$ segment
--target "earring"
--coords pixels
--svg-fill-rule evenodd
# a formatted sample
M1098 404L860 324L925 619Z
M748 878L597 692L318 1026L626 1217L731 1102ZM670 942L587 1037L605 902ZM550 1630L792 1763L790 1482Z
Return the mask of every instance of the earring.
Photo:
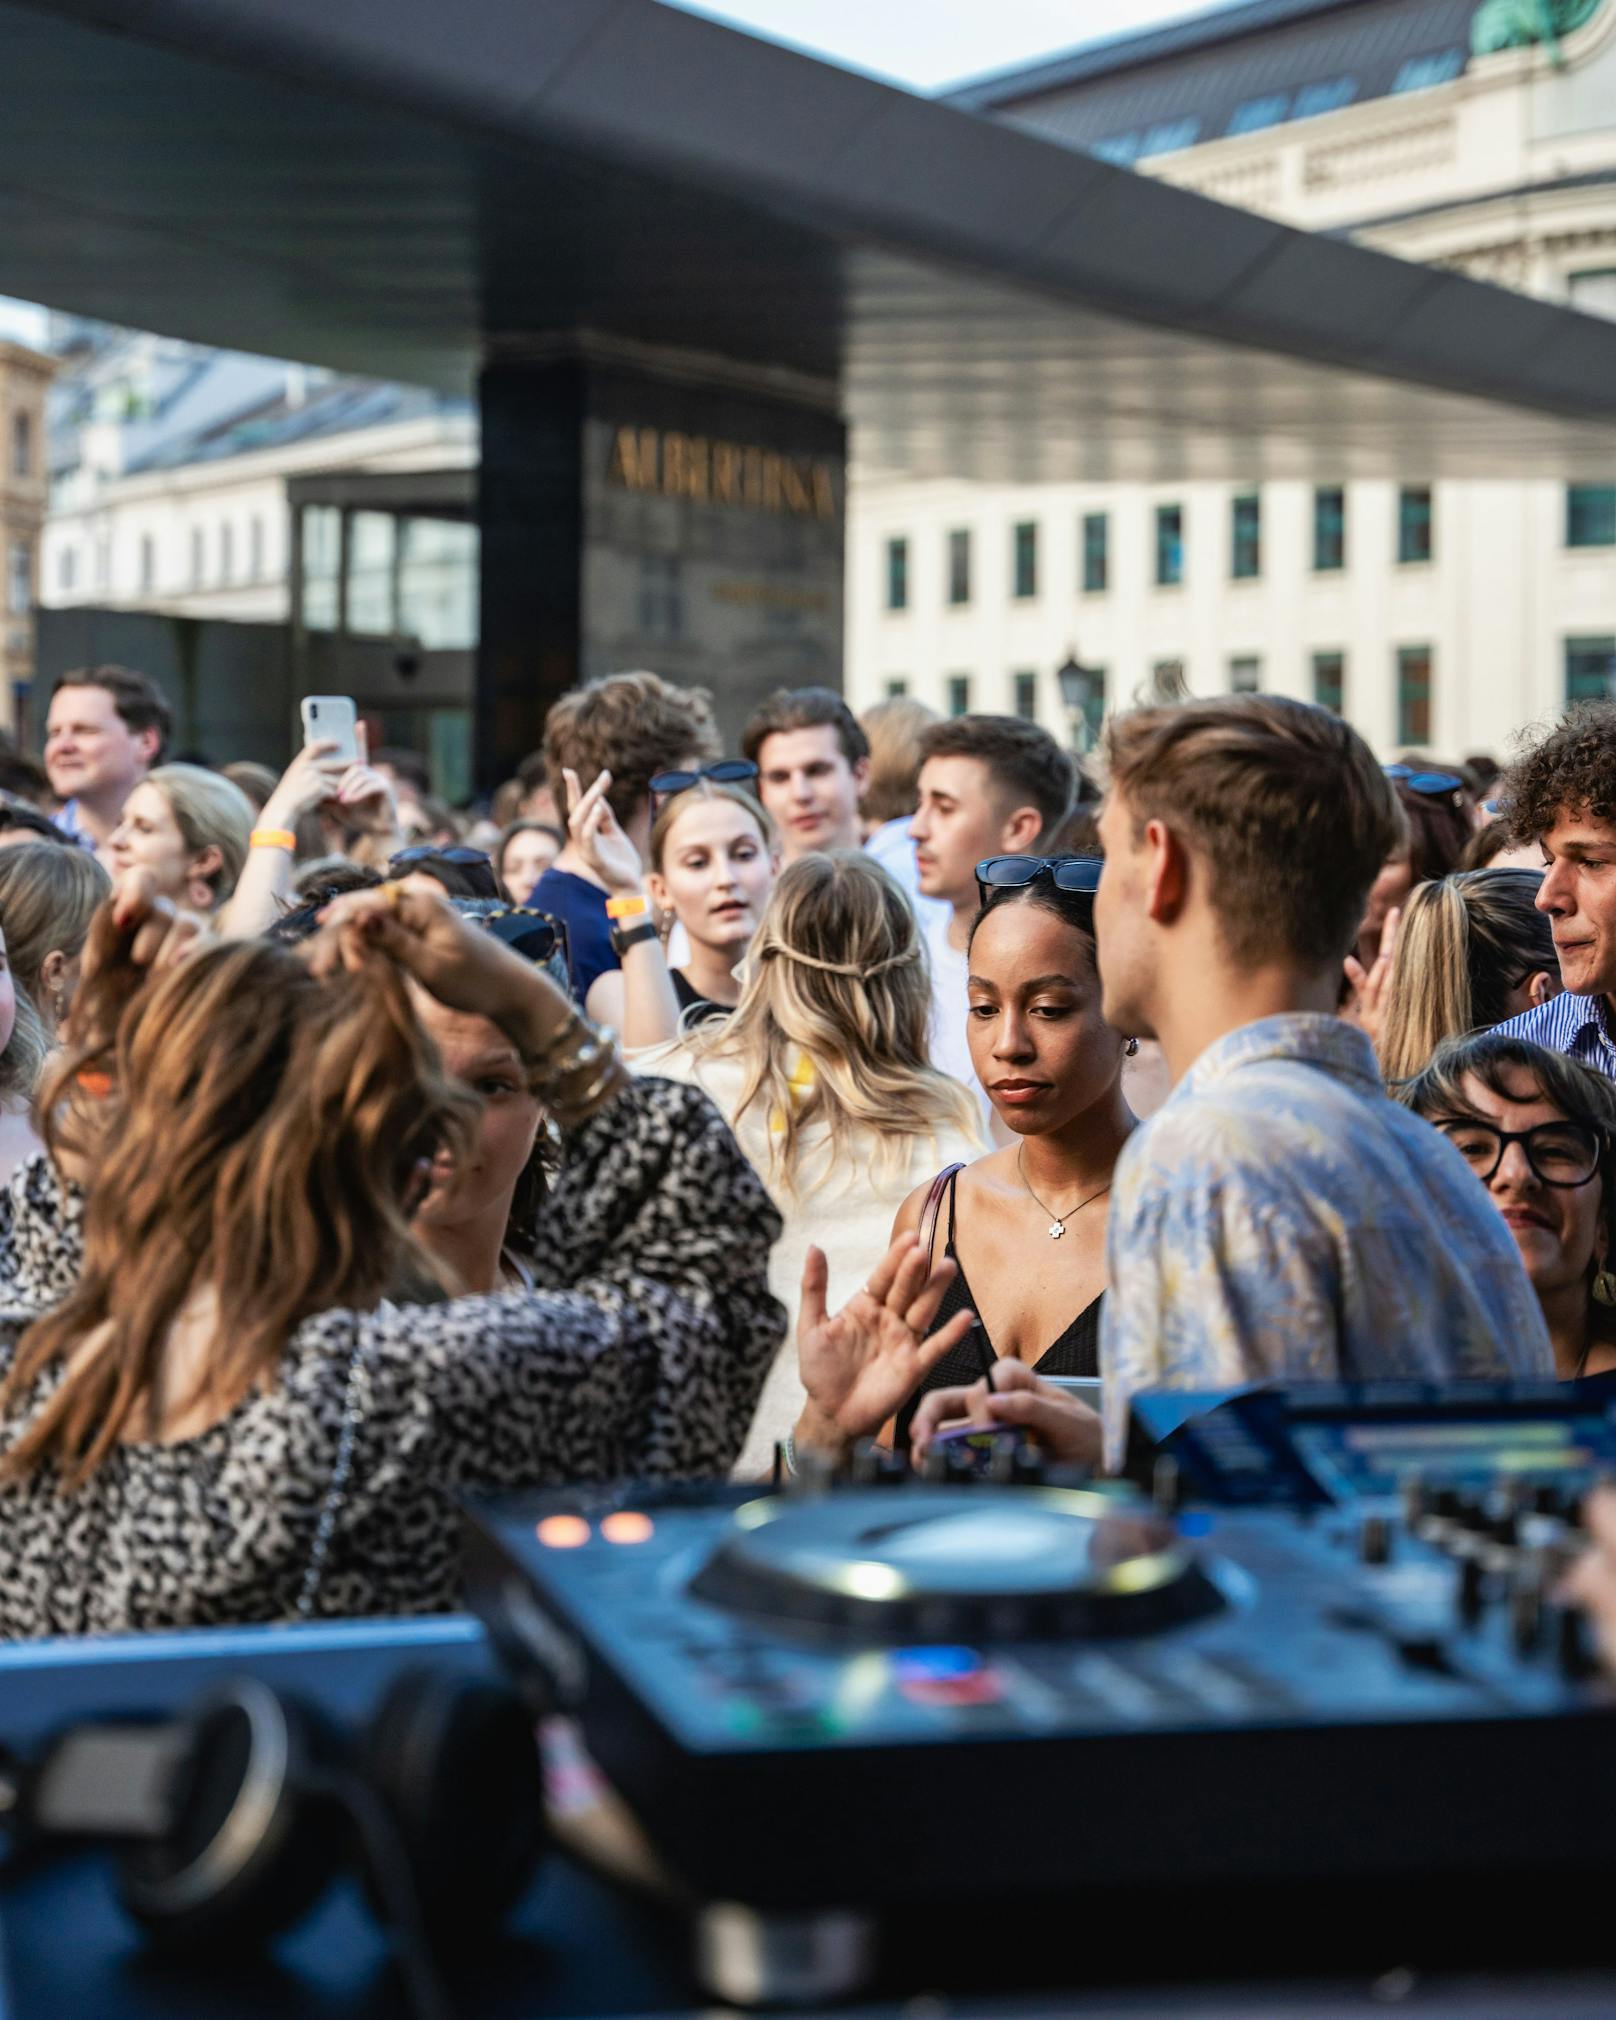
M1124 1050L1127 1057L1133 1057L1137 1055L1139 1050L1139 1041L1137 1037L1129 1037L1126 1041Z
M1605 1307L1616 1307L1616 1273L1602 1267L1594 1277L1591 1290L1594 1301Z

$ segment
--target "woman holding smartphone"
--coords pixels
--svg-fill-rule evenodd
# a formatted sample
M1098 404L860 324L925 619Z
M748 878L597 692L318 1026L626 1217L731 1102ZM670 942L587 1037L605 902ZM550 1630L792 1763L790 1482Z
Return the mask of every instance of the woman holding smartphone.
M894 1438L906 1447L916 1403L927 1391L972 1384L990 1359L1051 1375L1097 1377L1100 1315L1105 1287L1106 1210L1115 1162L1136 1121L1122 1091L1123 1062L1132 1044L1101 1017L1092 899L1102 865L1095 857L992 858L977 867L983 904L969 944L968 1035L973 1065L997 1115L1017 1141L967 1164L948 1167L910 1194L897 1215L893 1235L915 1232L928 1255L957 1265L939 1316L973 1310L979 1327L933 1366L897 1415ZM796 1431L797 1443L833 1449L848 1442L846 1428L827 1428L816 1406L816 1379L805 1366L809 1402Z

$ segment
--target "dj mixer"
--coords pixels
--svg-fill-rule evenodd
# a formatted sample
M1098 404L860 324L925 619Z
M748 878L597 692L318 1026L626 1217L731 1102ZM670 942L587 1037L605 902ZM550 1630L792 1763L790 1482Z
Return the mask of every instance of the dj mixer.
M785 1495L573 1494L486 1509L478 1516L470 1593L505 1659L581 1722L590 1750L693 1896L783 1909L846 1900L878 1908L1163 1883L1232 1886L1608 1870L1608 1804L1589 1795L1616 1775L1612 1691L1591 1666L1580 1619L1553 1596L1572 1538L1565 1518L1514 1492L1393 1517L1277 1509L1186 1510L1171 1520L1126 1490L919 1483Z

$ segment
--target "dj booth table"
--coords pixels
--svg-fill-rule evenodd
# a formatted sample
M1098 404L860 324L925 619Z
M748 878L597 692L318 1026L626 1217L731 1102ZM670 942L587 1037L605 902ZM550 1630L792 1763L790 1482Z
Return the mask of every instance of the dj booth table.
M383 1934L351 1882L340 1882L312 1916L265 1957L245 1957L236 1968L201 1968L151 1954L116 1903L107 1859L87 1852L23 1867L0 1884L0 2017L14 2020L326 2020L405 2020L407 2009ZM358 1723L399 1668L426 1664L468 1671L490 1667L480 1627L464 1619L166 1635L118 1642L44 1644L0 1651L0 1742L25 1755L46 1735L76 1718L160 1713L186 1705L224 1677L247 1674L313 1701L348 1724ZM1082 1987L1083 1917L1080 1901L1072 1912L1073 1985L1056 1991L836 2007L845 2020L967 2020L1139 2020L1156 2015L1198 2020L1382 2020L1397 2012L1434 2020L1604 2020L1616 2011L1616 1971L1412 1980L1392 1969L1378 1979ZM715 2013L692 1989L679 1927L566 1857L552 1855L500 1941L450 1981L458 2014L491 2020L677 2020ZM970 1942L1014 1952L1015 1928L1001 1909L986 1912L980 1929L939 1928L939 1956ZM1172 1968L1171 1929L1141 1928L1141 1946ZM1251 1902L1253 1952L1261 1954L1262 1906Z

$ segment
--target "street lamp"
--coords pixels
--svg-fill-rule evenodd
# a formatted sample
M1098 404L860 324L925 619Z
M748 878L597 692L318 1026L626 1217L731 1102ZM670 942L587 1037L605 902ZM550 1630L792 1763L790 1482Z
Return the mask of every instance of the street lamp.
M1068 714L1070 742L1079 754L1085 753L1093 746L1092 723L1103 707L1105 682L1103 669L1084 666L1075 658L1075 649L1069 651L1067 659L1057 670L1056 677L1063 704Z

